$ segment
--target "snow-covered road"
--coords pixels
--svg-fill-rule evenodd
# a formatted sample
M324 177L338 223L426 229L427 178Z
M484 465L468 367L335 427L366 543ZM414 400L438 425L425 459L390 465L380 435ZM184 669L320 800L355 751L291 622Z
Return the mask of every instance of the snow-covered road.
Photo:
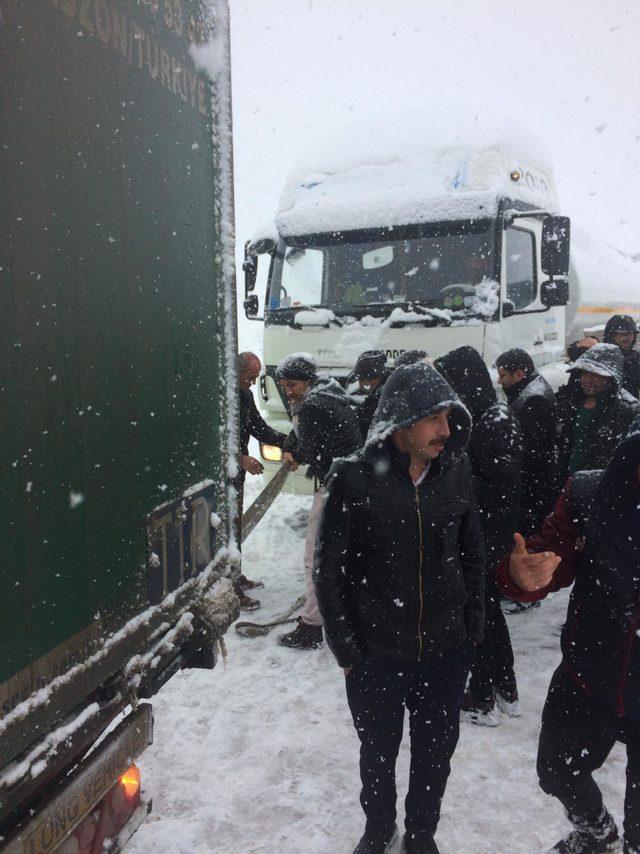
M344 695L343 676L326 646L315 652L290 651L277 645L277 630L263 639L242 639L231 629L227 636L229 662L211 671L191 671L176 675L154 699L155 743L140 759L144 789L154 800L153 814L128 845L127 854L221 854L351 854L364 826L359 804L358 743ZM530 854L547 850L569 829L559 805L536 787L535 759L541 709L551 674L559 661L559 630L566 612L567 592L546 601L540 608L510 619L523 712L521 719L505 719L495 730L463 725L436 839L443 854ZM266 590L258 591L264 607L254 617L262 620L289 605L304 589L302 557L305 519L311 500L282 494L245 544L244 570L248 576L265 580ZM619 744L598 776L613 815L621 819L624 778L624 752ZM401 825L408 772L408 743L404 740L398 764L399 821ZM249 501L260 490L262 478L252 478L247 487Z

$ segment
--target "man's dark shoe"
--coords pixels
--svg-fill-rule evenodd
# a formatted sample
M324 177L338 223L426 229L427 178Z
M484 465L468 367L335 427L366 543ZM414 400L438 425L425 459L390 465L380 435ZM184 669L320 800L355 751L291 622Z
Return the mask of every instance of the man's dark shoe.
M240 602L240 610L246 612L255 611L261 607L260 601L246 595L240 586L236 584L234 587L234 591Z
M427 833L411 832L407 831L403 837L402 850L402 854L439 854L439 850L431 834Z
M241 574L238 579L238 584L242 590L249 590L261 588L264 588L264 583L261 581L256 581L248 579L246 576Z
M604 854L608 852L619 851L620 838L614 818L606 811L596 825L573 819L575 830L558 843L550 850L549 854L588 854Z
M500 722L500 717L496 705L495 700L481 701L476 700L467 690L464 696L460 716L461 720L480 726L493 727L497 726Z
M382 831L365 831L358 844L354 850L353 854L386 854L390 849L397 838L397 828L395 824Z
M323 639L323 631L321 626L315 626L304 623L298 616L296 629L286 634L281 635L278 639L278 643L283 646L296 649L317 649L322 645Z

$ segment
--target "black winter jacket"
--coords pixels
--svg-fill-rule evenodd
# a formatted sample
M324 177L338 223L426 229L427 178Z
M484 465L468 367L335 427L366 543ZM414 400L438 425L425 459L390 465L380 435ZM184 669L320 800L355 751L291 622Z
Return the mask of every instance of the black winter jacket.
M358 408L358 418L360 430L363 440L366 440L367 435L381 396L385 384L391 372L386 371L377 387L367 394L365 398Z
M351 454L363 445L356 413L349 397L337 381L327 376L319 376L310 387L298 413L294 417L294 429L287 438L283 449L290 451L297 462L308 466L307 476L323 482L334 460Z
M467 449L473 474L475 490L484 537L488 571L493 571L497 561L511 546L514 531L518 528L521 496L522 440L516 418L507 405L499 403L487 367L478 352L473 347L463 346L448 353L436 360L435 365L456 392L472 415L473 425Z
M357 665L363 652L411 661L467 638L480 642L484 615L484 556L481 530L475 503L469 459L462 453L469 431L469 416L445 382L428 364L399 368L386 384L365 449L337 464L327 478L327 494L317 542L314 583L328 643L341 666ZM409 456L397 452L389 435L400 426L406 426L448 405L452 406L450 418L451 436L439 457L431 463L429 474L416 488L408 474ZM429 386L408 402L395 392L416 371L429 379ZM415 412L415 400L422 411Z
M518 421L522 437L523 450L522 473L522 490L523 498L518 529L525 536L537 529L545 516L553 508L557 495L555 478L557 461L557 416L555 398L552 388L545 378L535 372L504 391L508 402Z
M256 406L252 392L249 390L239 389L240 443L240 454L248 455L248 446L251 435L261 443L282 447L286 439L286 435L275 430L268 425L261 416Z

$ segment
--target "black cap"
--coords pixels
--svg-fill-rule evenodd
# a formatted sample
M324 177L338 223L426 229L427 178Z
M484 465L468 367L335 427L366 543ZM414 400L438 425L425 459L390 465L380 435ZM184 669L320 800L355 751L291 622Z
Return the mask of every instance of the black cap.
M528 352L520 348L513 348L500 354L496 360L496 367L501 368L512 373L517 370L523 370L528 377L535 372L535 367L532 358Z
M606 322L603 339L607 343L611 343L611 336L617 333L631 333L635 335L639 332L636 322L631 315L615 314Z
M384 352L380 350L367 350L360 354L356 362L354 373L357 379L377 379L382 377L386 366L386 356Z
M299 352L285 357L278 365L276 371L276 379L281 380L286 379L304 381L313 381L317 376L317 364L313 356L308 353Z

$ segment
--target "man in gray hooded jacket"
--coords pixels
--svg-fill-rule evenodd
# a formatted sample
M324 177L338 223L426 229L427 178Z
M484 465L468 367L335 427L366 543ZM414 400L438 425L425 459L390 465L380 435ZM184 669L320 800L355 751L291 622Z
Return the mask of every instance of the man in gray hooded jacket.
M569 368L572 375L567 385L560 388L556 394L556 401L558 420L558 472L556 483L558 492L568 476L576 471L605 468L610 460L617 445L640 410L639 402L622 388L623 358L620 348L613 344L601 343L588 348Z
M395 763L401 741L405 706L410 712L411 760L409 789L406 801L404 851L408 854L433 854L438 851L433 837L459 731L460 707L475 645L481 640L484 614L484 555L469 460L463 452L471 430L471 417L446 381L427 363L397 368L386 383L363 450L336 464L327 477L327 494L316 547L314 584L328 644L345 673L348 701L360 742L361 804L366 816L365 832L353 854L384 854L396 837Z

